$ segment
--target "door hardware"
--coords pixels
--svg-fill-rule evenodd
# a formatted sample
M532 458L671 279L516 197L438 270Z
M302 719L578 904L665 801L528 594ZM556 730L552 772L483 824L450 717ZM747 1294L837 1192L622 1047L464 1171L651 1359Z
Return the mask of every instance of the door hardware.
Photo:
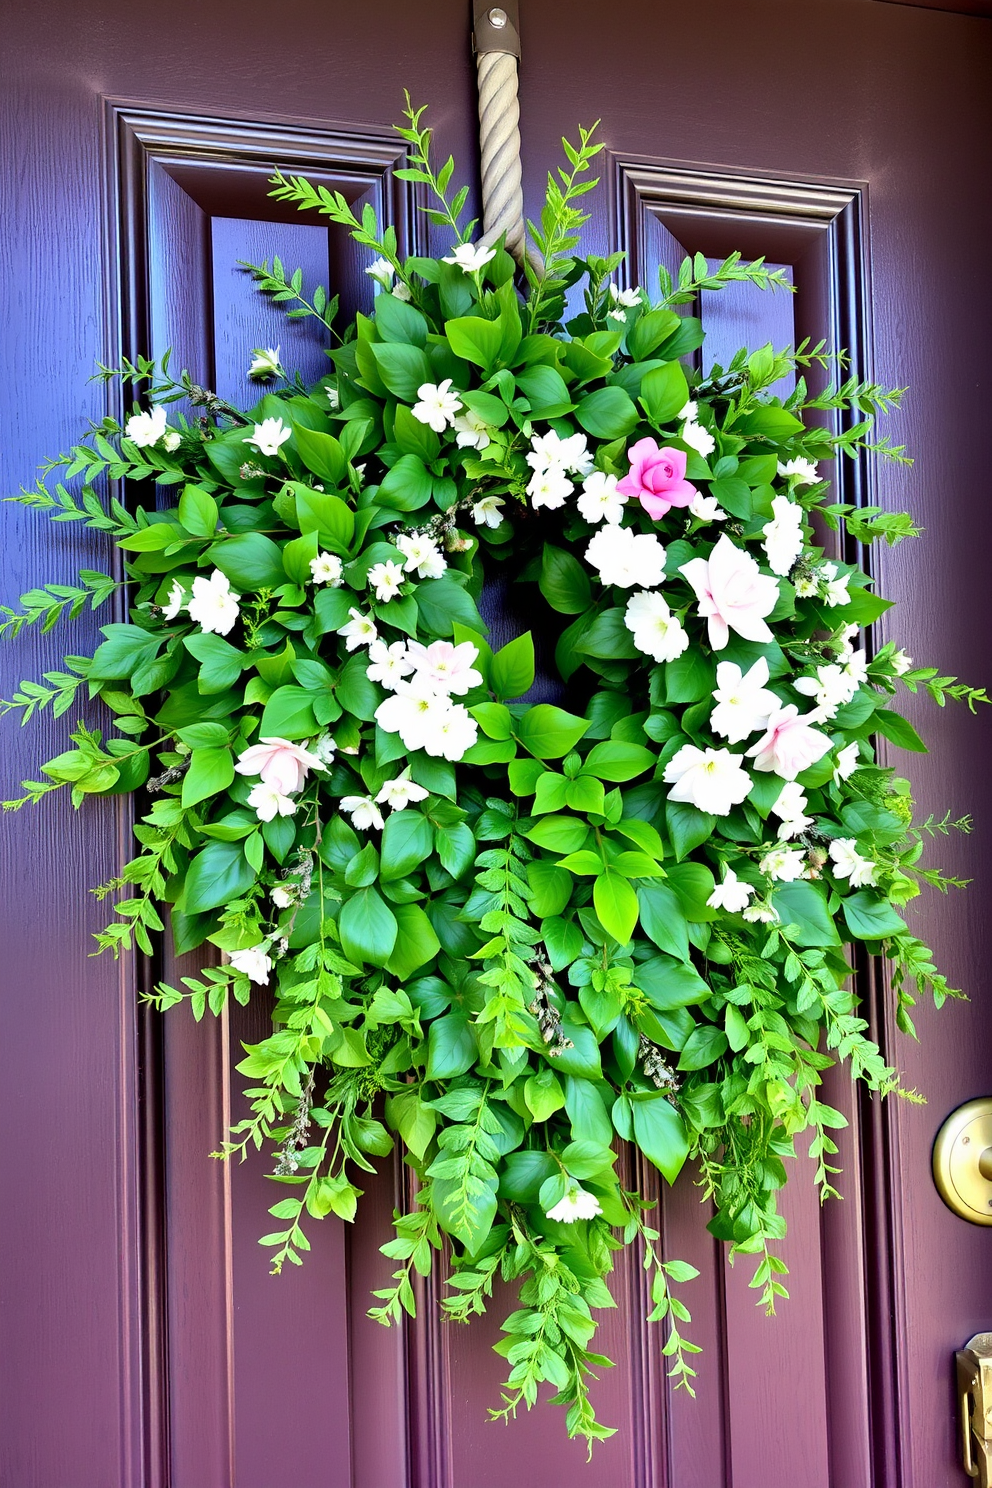
M978 1225L992 1225L992 1096L967 1102L951 1114L940 1128L933 1148L933 1175L936 1186L945 1203L960 1217Z
M992 1483L992 1333L981 1333L973 1337L956 1355L957 1394L962 1438L962 1453L964 1469L978 1484L978 1488L989 1488Z

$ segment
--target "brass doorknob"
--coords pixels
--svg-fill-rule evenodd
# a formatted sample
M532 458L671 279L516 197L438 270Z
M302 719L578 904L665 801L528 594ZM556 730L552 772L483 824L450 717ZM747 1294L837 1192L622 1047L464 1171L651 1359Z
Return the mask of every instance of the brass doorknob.
M933 1148L933 1173L936 1186L945 1203L961 1218L978 1225L992 1225L992 1096L968 1101L949 1116L938 1132Z

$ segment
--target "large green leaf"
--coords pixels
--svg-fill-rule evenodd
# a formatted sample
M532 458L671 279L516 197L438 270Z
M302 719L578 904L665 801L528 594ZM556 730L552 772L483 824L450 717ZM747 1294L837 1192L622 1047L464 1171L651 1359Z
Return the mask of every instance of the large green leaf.
M563 614L582 614L591 604L591 592L588 574L576 557L562 549L546 543L543 550L541 573L539 583L541 591L552 608Z
M779 885L770 896L784 926L792 924L799 928L795 938L799 946L820 947L839 944L839 936L833 919L828 910L823 892L811 883L799 880Z
M631 1102L634 1139L638 1147L663 1174L669 1183L674 1183L680 1172L688 1154L689 1142L681 1117L662 1094L644 1094L636 1092L630 1096Z
M529 753L539 759L559 758L567 754L584 735L590 726L589 722L553 705L541 703L530 708L521 717L517 726L517 736Z
M687 963L690 957L686 918L679 898L667 884L657 883L642 883L637 890L640 907L640 920L645 932L658 948L671 954L683 963Z
M445 324L444 331L450 346L456 355L480 367L487 374L493 369L499 357L502 340L502 327L500 322L474 316L449 319Z
M402 982L415 970L432 960L440 949L440 942L428 917L418 903L395 904L392 911L398 928L392 953L386 964L386 969Z
M641 383L641 401L649 417L657 424L671 423L688 400L689 392L685 372L678 361L671 361L646 373Z
M428 1032L428 1049L426 1078L438 1080L449 1079L466 1072L472 1068L477 1056L476 1046L469 1025L467 1014L458 1011L449 1013L431 1022Z
M430 498L432 490L432 482L421 458L414 454L403 454L387 473L380 486L376 498L379 503L400 511L414 511L425 505Z
M298 453L308 469L322 480L336 486L344 485L347 477L347 459L339 442L334 436L307 428L300 424L294 424L295 443Z
M645 995L653 1007L660 1011L666 1011L706 1001L712 995L709 986L691 965L660 953L634 968L634 983Z
M302 687L287 685L276 689L265 706L261 720L259 737L276 737L294 740L312 737L318 730L313 709L314 695Z
M385 966L391 956L397 937L397 921L392 912L373 887L365 887L343 902L338 920L342 948L347 958L357 964L368 963L375 966Z
M474 600L449 572L439 579L423 581L417 585L416 598L421 620L424 626L433 636L446 637L451 635L456 622L482 634L486 633L487 628L479 613Z
M286 581L281 550L270 538L259 532L245 532L211 545L205 557L226 575L236 592L243 593L275 588Z
M194 749L191 753L189 769L183 779L182 804L187 808L228 788L234 779L234 764L231 749L224 747L220 748Z
M499 699L511 699L519 697L533 685L535 670L534 644L532 635L529 631L506 644L493 657L490 668L490 687Z
M391 813L386 820L383 832L381 850L381 875L384 880L404 878L431 854L434 842L434 831L429 821L418 811L408 808L401 811Z
M595 437L609 440L627 437L635 428L639 421L638 411L626 392L619 386L608 386L593 391L580 401L575 411L575 418L584 430Z
M639 907L637 897L627 879L613 869L608 869L595 879L593 897L596 914L604 929L622 945L628 944L638 919Z
M180 906L184 914L192 915L224 905L243 896L255 881L256 872L246 860L241 842L211 841L193 858L188 868Z
M906 930L905 922L887 899L880 895L866 890L861 890L843 900L843 909L849 931L854 938L864 940L880 940L889 936L898 935Z
M400 343L371 343L370 349L378 375L386 389L407 403L415 403L419 387L424 384L433 384L436 380L428 357L422 349L412 345Z

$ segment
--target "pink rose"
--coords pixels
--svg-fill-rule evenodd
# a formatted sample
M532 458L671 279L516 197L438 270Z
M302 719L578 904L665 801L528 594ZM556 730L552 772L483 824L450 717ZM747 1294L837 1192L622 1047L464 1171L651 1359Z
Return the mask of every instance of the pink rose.
M278 737L269 737L243 751L235 766L237 772L247 775L259 775L263 783L286 797L300 791L305 783L308 770L325 768L320 759L299 745Z
M832 747L830 738L798 716L798 708L793 704L776 711L769 716L767 731L753 747L745 752L755 759L755 769L759 771L774 772L784 779L791 781L817 761Z
M654 521L663 518L672 507L687 507L698 493L695 487L685 480L686 453L667 447L660 449L653 438L644 438L635 443L629 450L630 470L617 484L617 491L628 497L636 497Z

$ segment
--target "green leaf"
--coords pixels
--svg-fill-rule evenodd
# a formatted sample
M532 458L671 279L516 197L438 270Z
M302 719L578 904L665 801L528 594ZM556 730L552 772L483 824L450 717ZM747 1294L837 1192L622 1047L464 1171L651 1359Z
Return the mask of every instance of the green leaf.
M648 1159L660 1170L670 1184L674 1183L680 1172L688 1155L689 1142L681 1117L663 1095L645 1094L634 1092L631 1096L632 1117L635 1142Z
M629 882L619 873L612 869L608 869L595 880L593 898L596 914L604 929L622 945L628 944L638 919L639 909L637 897Z
M602 780L616 783L628 781L654 767L657 761L656 755L644 746L611 740L596 744L585 759L580 774L592 775Z
M499 699L510 699L520 697L532 686L535 673L534 644L531 632L527 632L502 647L493 657L490 670L490 686Z
M670 361L646 374L641 383L641 402L649 418L657 425L671 422L689 399L689 390L684 370L678 361Z
M436 379L428 357L421 348L408 344L387 342L383 343L371 343L370 348L381 381L387 389L404 402L412 404L417 400L419 387L426 383L433 384Z
M887 899L880 895L866 890L861 890L843 900L843 910L849 931L854 938L862 940L878 940L903 933L906 929L905 922Z
M347 959L360 965L366 963L376 966L385 966L391 955L397 938L397 920L374 888L368 887L359 890L342 904L338 920L342 948Z
M638 411L627 393L620 387L612 385L595 390L580 401L575 410L575 418L584 430L595 437L605 439L625 438L635 429L639 421Z
M295 446L300 457L308 469L321 480L336 486L344 485L347 478L347 460L339 441L333 436L316 430L312 430L294 422Z
M423 1158L436 1130L437 1114L423 1102L416 1090L409 1089L387 1096L385 1107L386 1121L400 1136L407 1147L419 1161Z
M301 533L316 532L325 536L342 548L347 548L353 540L355 528L355 517L350 507L339 497L331 493L313 491L297 486L296 509ZM311 581L308 573L304 582Z
M666 802L666 821L676 859L681 859L711 836L716 824L716 816L704 813L687 803L675 802L670 799Z
M426 1079L445 1080L467 1072L474 1065L477 1055L476 1047L468 1022L468 1015L462 1012L451 1012L431 1022L428 1032L428 1051L426 1071Z
M377 329L383 341L403 343L424 347L427 339L428 327L426 320L414 306L399 299L392 294L382 293L376 296L374 317Z
M197 684L200 692L207 695L223 692L237 682L247 661L240 651L218 635L202 632L184 638L184 647L201 663Z
M255 881L256 873L247 861L240 842L211 841L193 858L187 871L180 907L187 916L224 905L243 896Z
M649 883L640 885L636 891L640 907L640 921L645 932L658 948L671 954L684 963L688 963L690 956L686 919L679 897L667 884Z
M477 849L475 838L469 826L463 822L457 822L449 826L438 827L436 834L436 852L443 868L457 880L463 876L472 865Z
M607 1182L611 1182L613 1154L609 1151L613 1133L609 1109L605 1103L599 1086L590 1079L566 1075L565 1088L565 1103L573 1140L562 1154L562 1160L571 1174L576 1177L605 1176Z
M213 496L205 490L195 485L186 485L179 501L177 514L182 527L192 535L202 537L213 537L216 531L218 519L218 506Z
M301 587L312 582L311 562L316 558L319 550L318 532L314 530L286 543L282 551L282 560L286 575L293 583Z
M407 877L410 872L431 855L434 843L434 831L429 821L419 812L408 807L401 811L391 813L387 818L383 830L381 848L381 875L384 881Z
M554 610L566 614L581 614L591 605L591 593L589 577L579 560L565 550L546 543L543 550L541 573L539 584L542 593Z
M668 956L658 954L634 968L634 983L644 994L653 1007L661 1012L705 1002L711 995L710 987L691 965Z
M542 920L541 931L552 967L557 971L569 965L580 953L583 942L583 934L578 925L571 921L553 916Z
M394 440L402 453L416 456L428 465L437 459L440 451L440 441L436 433L428 426L418 421L404 404L398 404L395 411L394 424Z
M432 480L421 458L412 454L403 454L387 473L379 487L376 499L378 503L399 511L409 512L419 509L429 501L432 491Z
M416 599L422 624L433 636L446 637L451 635L456 622L484 635L487 629L472 598L450 573L438 579L421 581L417 586Z
M225 574L237 592L242 593L275 588L285 582L282 553L278 545L262 533L248 531L212 545L206 552L206 558Z
M391 955L386 963L386 969L403 982L413 971L431 961L440 951L440 943L431 923L423 909L416 903L394 904L392 912L397 924L396 941Z
M471 316L452 319L445 322L444 333L453 352L458 356L480 367L487 374L494 369L499 357L502 340L502 318L493 321L478 317Z
M742 433L760 436L773 443L781 443L789 440L795 435L804 431L804 426L801 420L784 408L769 405L760 407L745 415L740 419L735 427Z
M588 828L585 822L576 817L556 815L547 817L535 823L533 827L524 834L528 839L552 852L565 853L577 850L584 844L588 833Z
M723 1030L708 1024L701 1024L695 1028L681 1051L677 1067L680 1070L698 1070L713 1064L727 1052L728 1040Z
M313 707L314 695L302 687L289 685L277 688L265 706L261 720L259 737L275 737L294 740L312 737L319 731L314 715Z
M642 656L634 644L632 634L625 624L624 611L614 606L592 618L581 637L575 641L575 650L583 655L588 655L607 660L632 659Z
M696 922L713 920L718 912L706 903L716 887L712 871L704 864L696 862L685 862L670 866L668 873L668 886L674 890L681 903L683 912L687 920Z
M528 1078L524 1086L524 1097L526 1105L536 1121L545 1121L558 1110L563 1108L565 1103L564 1093L557 1077L552 1070L546 1069ZM541 1182L554 1168L553 1162L551 1168L542 1174Z
M573 406L568 389L560 373L550 366L538 365L516 375L516 382L520 392L529 400L531 417L546 419L558 417L570 411Z
M820 947L838 944L840 939L835 923L828 910L823 891L810 883L798 880L778 885L772 892L771 901L778 913L783 925L794 925L799 928L795 938L797 945L807 947Z
M650 310L639 316L628 333L627 342L629 353L635 362L648 358L654 350L664 342L678 329L681 317L675 311L660 308Z
M878 731L887 739L898 747L915 752L928 752L927 746L909 721L892 710L882 708L875 713L874 724Z
M704 654L700 648L692 647L680 657L665 664L666 695L668 704L682 704L695 702L710 698L715 685L715 666L713 660Z
M527 865L527 877L531 892L529 903L532 913L542 919L560 914L570 899L573 885L571 875L564 869L543 860L536 860Z
M497 1206L495 1178L472 1195L471 1204L466 1216L462 1206L461 1180L450 1178L435 1178L432 1185L432 1203L442 1228L453 1235L464 1245L469 1255L477 1254L492 1228Z
M193 749L190 758L190 767L183 779L182 804L185 809L229 787L234 778L234 765L231 750L226 748Z
M368 659L365 650L354 652L341 670L335 691L342 708L364 722L372 721L382 696L376 685L367 676Z
M86 675L95 680L114 680L128 677L141 666L146 665L156 655L162 644L164 638L147 632L137 626L118 623L102 626L102 632L107 639L98 647Z
M338 629L348 621L350 608L355 604L356 597L350 590L343 588L326 587L319 590L314 599L314 608L318 633L323 634Z
M587 731L590 725L588 720L580 718L553 705L541 703L531 707L521 717L517 726L517 737L529 753L540 759L560 758L569 752Z

